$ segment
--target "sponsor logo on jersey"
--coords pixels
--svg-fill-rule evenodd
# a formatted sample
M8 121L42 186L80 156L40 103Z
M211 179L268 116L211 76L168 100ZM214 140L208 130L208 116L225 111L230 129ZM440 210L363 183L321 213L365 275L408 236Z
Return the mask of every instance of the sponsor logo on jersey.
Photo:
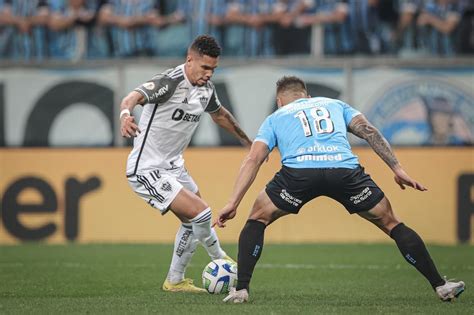
M182 103L187 104L188 104L188 98L186 97L183 101Z
M143 87L148 90L153 90L155 88L155 84L152 82L147 82L143 84Z
M156 98L162 96L167 92L168 92L169 88L168 84L167 86L166 84L165 86L160 88L157 92L153 93L153 96Z
M176 109L173 113L171 118L176 121L181 121L194 122L198 122L200 121L200 117L201 115L192 114L188 113L181 109Z
M342 154L340 153L338 154L330 154L310 155L301 155L297 157L297 161L299 162L308 161L342 161Z
M368 119L380 130L390 143L404 145L464 145L474 143L474 96L472 92L464 91L463 88L448 82L427 78L402 82L383 91L374 102L367 114Z

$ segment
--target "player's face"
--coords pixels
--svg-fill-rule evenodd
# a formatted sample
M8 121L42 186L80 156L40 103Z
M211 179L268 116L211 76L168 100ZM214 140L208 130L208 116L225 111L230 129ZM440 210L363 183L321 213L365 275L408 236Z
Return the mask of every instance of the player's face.
M192 84L202 86L206 84L208 80L210 80L214 72L218 65L219 57L216 58L205 55L200 55L195 53L188 55L187 62L188 70L189 68L188 78Z

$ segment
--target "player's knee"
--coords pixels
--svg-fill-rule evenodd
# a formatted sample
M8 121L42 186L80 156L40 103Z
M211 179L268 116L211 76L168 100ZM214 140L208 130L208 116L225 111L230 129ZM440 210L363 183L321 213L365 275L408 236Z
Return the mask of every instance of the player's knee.
M272 210L267 208L258 208L254 210L253 210L249 216L249 219L259 221L265 224L265 225L269 225L273 220L274 215Z
M192 195L190 199L188 201L185 207L188 209L185 209L188 218L190 219L194 218L198 216L204 211L206 211L209 207L209 205L203 200L197 196L196 195Z

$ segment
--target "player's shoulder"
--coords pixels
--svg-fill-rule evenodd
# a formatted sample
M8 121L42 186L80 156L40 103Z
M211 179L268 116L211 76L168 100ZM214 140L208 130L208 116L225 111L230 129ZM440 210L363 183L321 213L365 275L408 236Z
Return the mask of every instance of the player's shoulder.
M170 91L174 91L178 84L184 80L184 70L183 68L178 66L178 67L173 68L169 69L166 70L161 73L155 75L151 80L151 81L155 83L156 86L161 88L164 87L169 87L166 89Z
M214 90L212 89L215 89L215 87L214 83L210 80L209 79L206 83L206 88Z
M350 107L350 105L339 99L324 97L316 97L311 99L313 102L315 106L323 106L327 108L339 108L344 109Z
M165 81L174 81L179 83L180 81L184 80L184 69L181 65L176 67L168 69L164 71L153 76L152 80L156 82Z

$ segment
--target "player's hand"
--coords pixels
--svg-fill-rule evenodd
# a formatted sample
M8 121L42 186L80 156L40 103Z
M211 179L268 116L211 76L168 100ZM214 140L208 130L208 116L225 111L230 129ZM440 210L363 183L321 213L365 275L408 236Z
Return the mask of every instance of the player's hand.
M133 116L124 115L121 119L121 134L122 136L128 138L135 137L138 135L137 134L141 132L134 120Z
M221 228L226 227L225 223L226 221L234 218L237 212L237 211L236 207L229 204L227 204L224 208L220 210L218 217L216 218L212 224L212 228L216 225Z
M396 183L400 186L400 188L404 190L406 185L420 191L426 191L427 189L426 187L414 180L401 168L399 168L394 171L395 174L394 179Z

